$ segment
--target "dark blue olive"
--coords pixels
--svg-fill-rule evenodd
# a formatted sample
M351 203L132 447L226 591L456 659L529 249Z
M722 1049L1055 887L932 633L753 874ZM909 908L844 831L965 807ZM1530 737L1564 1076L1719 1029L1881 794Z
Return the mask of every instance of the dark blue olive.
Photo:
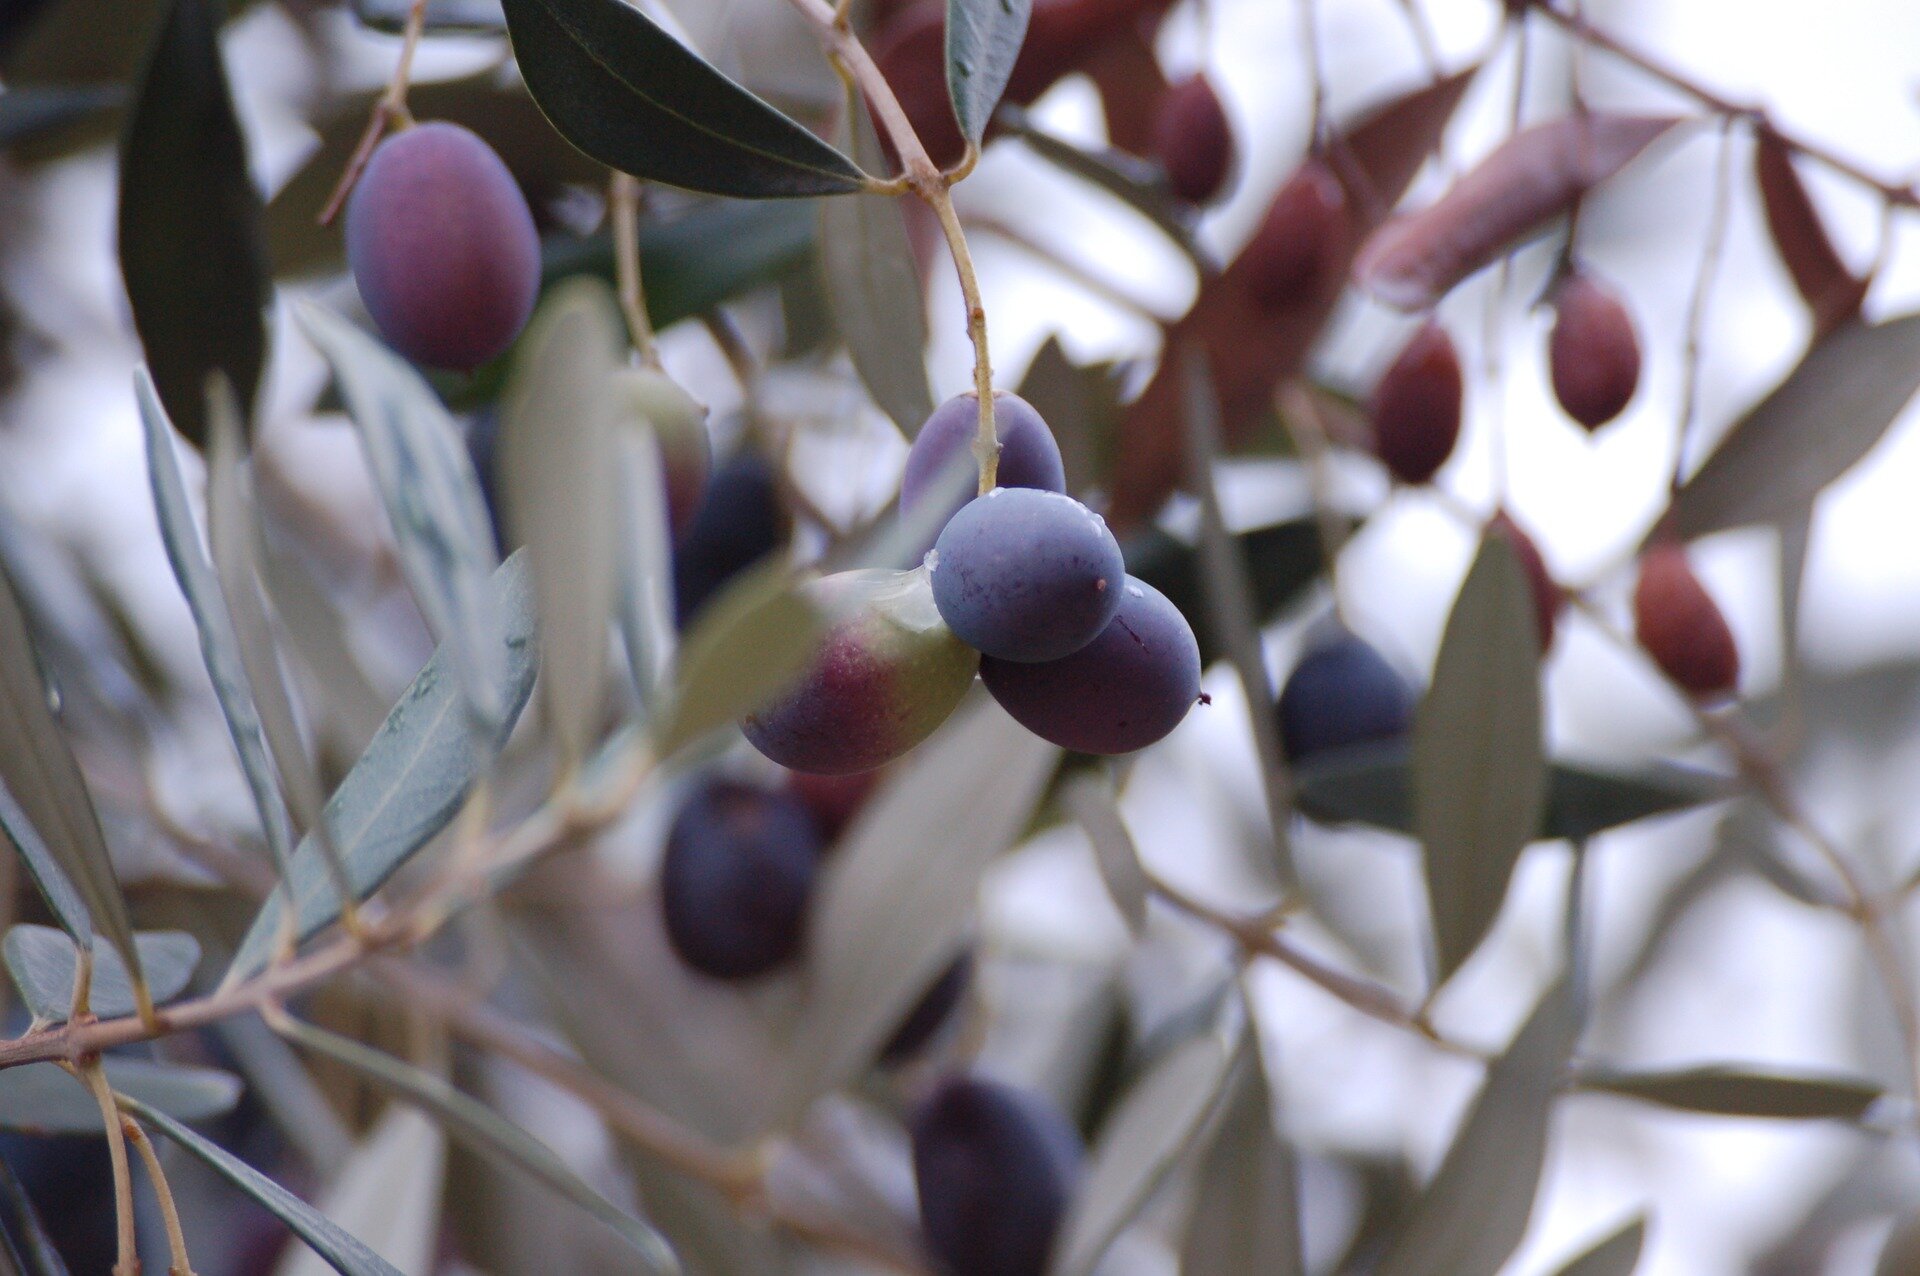
M931 564L933 595L942 619L958 638L986 655L1007 661L1053 661L1079 650L1100 635L1119 608L1125 560L1105 521L1081 503L1061 494L1026 488L998 488L972 501L951 519L937 540Z
M1067 485L1060 449L1049 427L1034 408L1020 397L1003 391L994 393L996 435L1001 446L997 470L997 485L1065 493ZM945 401L927 419L909 450L901 485L899 511L903 519L917 511L945 475L947 465L970 450L978 430L978 395L967 392ZM966 488L952 502L948 517L963 507L975 492Z
M972 951L964 951L925 992L919 1001L901 1022L880 1052L879 1061L882 1066L896 1066L917 1057L946 1024L961 1001L972 979L974 960Z
M1370 645L1352 634L1343 633L1337 638L1308 652L1288 677L1277 704L1283 750L1289 761L1297 764L1315 754L1404 735L1410 727L1415 701L1414 691L1395 669Z
M1042 663L1023 663L982 658L981 679L1002 708L1030 731L1064 748L1095 754L1125 754L1148 746L1173 731L1200 697L1201 660L1195 635L1180 611L1159 591L1131 576L1124 579L1121 605L1114 619L1094 642L1061 659Z
M716 469L696 513L675 547L673 557L677 623L683 627L731 578L785 546L790 526L772 467L755 453L741 451Z
M822 849L821 836L805 808L792 795L725 780L712 780L701 785L680 809L670 831L661 871L660 892L667 935L676 953L692 968L721 979L743 979L766 972L793 957L800 946L808 902Z
M1076 1131L1054 1104L1039 1094L985 1080L955 1076L940 1083L916 1113L910 1132L923 1231L929 1250L944 1270L959 1276L1043 1276L1081 1166L1081 1145Z

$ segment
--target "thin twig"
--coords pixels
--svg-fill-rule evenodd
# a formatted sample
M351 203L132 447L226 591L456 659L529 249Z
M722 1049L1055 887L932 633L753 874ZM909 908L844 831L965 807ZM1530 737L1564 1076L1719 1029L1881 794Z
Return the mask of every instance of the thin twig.
M377 101L365 129L336 186L318 217L319 225L328 226L338 214L390 123L409 128L413 122L407 104L412 62L424 29L427 0L412 0L402 38L402 45L394 73L385 91Z
M609 209L615 258L618 297L628 327L632 346L645 364L656 367L660 364L645 300L638 240L640 185L637 179L627 173L616 171L611 175L609 187Z
M108 1143L116 1211L117 1237L117 1255L112 1276L139 1276L140 1270L129 1164L120 1112L105 1078L98 1057L90 1057L73 1064L71 1069L92 1093L100 1110Z
M161 1212L170 1255L169 1276L194 1276L183 1231L169 1182L151 1141L136 1121L122 1112L121 1125L125 1138L141 1155Z

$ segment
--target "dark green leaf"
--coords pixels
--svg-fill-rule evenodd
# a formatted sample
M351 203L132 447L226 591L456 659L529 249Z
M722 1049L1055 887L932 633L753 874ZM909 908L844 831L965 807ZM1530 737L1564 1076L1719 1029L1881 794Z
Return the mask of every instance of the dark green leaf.
M1733 795L1731 783L1722 777L1671 765L1630 773L1613 773L1558 763L1550 767L1548 801L1537 837L1580 841L1611 828L1654 816L1676 812ZM1410 834L1413 830L1407 744L1402 740L1326 752L1307 759L1295 772L1297 802L1308 816L1330 823L1360 822Z
M947 0L945 43L947 85L955 116L966 139L979 143L1004 92L1026 35L1034 0Z
M292 1020L281 1020L277 1029L292 1041L343 1066L438 1121L450 1135L491 1160L519 1169L610 1227L638 1254L648 1272L678 1273L679 1266L666 1242L645 1222L612 1203L573 1172L546 1145L440 1077L347 1038Z
M827 301L856 370L876 404L889 415L910 440L934 409L925 364L927 329L919 271L908 238L899 196L863 194L820 202L820 256ZM880 146L864 108L855 97L851 114L854 131L852 152L865 166L879 167Z
M496 691L505 710L498 730L490 739L475 736L463 697L447 668L449 657L445 647L438 649L394 707L368 747L327 803L327 820L343 856L356 897L364 900L454 819L476 779L487 770L531 694L536 667L531 587L523 555L515 555L495 573L492 584L497 612L505 621L505 679ZM310 834L295 852L291 885L299 938L302 942L339 918L339 904L319 849ZM260 971L274 953L283 888L277 888L258 912L224 979L228 985Z
M286 1189L166 1115L140 1102L124 1104L131 1114L155 1128L206 1164L209 1168L276 1216L343 1276L405 1276L363 1244Z
M1485 535L1449 617L1430 687L1415 720L1412 750L1413 826L1425 849L1423 861L1438 957L1437 982L1443 982L1469 957L1495 921L1520 853L1539 831L1546 810L1547 771L1542 752L1538 635L1529 585L1506 536Z
M673 696L657 730L656 749L664 758L715 728L749 713L781 690L803 670L824 630L824 619L803 594L786 562L772 562L742 574L705 608L680 649Z
M1816 342L1786 379L1730 430L1716 450L1678 492L1661 530L1688 539L1747 524L1783 521L1803 513L1820 493L1870 452L1920 388L1920 313L1870 326L1857 318L1845 320Z
M980 697L965 707L910 759L906 769L876 795L823 870L812 909L807 944L809 1011L803 1021L781 1110L797 1119L817 1096L847 1082L865 1068L915 1000L959 951L986 867L1026 829L1059 752L1013 722L999 707Z
M12 583L0 571L0 776L27 819L10 833L25 851L28 828L37 834L86 907L92 929L102 932L138 976L138 957L133 944L131 922L95 810L76 761L53 716Z
M173 0L159 33L123 138L120 169L119 254L133 317L160 395L174 424L198 447L206 443L206 378L223 371L249 416L266 352L263 310L271 298L260 199L249 175L246 148L228 89L210 0Z
M1260 623L1266 623L1297 598L1320 574L1324 561L1318 522L1310 517L1253 529L1233 536L1246 571ZM1208 614L1201 585L1199 557L1196 547L1157 528L1150 528L1129 538L1123 546L1129 572L1163 592L1194 625L1204 661L1210 662L1225 653L1223 639Z
M518 64L533 97L564 138L592 158L643 179L692 190L750 198L786 197L843 193L861 188L865 177L851 161L800 125L729 79L624 0L505 0L504 6Z
M119 85L85 85L73 86L47 85L0 90L0 148L6 148L77 121L114 109L125 101L125 90Z
M590 749L603 717L607 641L615 588L615 473L612 446L615 370L620 367L626 343L613 293L597 280L583 279L564 285L541 307L522 341L501 413L497 468L513 540L526 546L535 586L546 720L561 750L563 767L579 763Z
M100 1108L94 1096L84 1084L53 1062L41 1062L0 1070L0 1127L32 1133L100 1135L104 1132ZM103 1062L106 1078L116 1091L190 1122L225 1115L238 1101L242 1086L232 1074L217 1069L158 1063L140 1059L108 1057Z
M213 568L203 551L173 447L173 434L150 375L142 368L136 373L135 388L144 430L150 482L163 542L170 564L195 621L202 656L278 870L284 878L292 848L292 836L286 807L275 781L272 758L229 613Z
M51 1241L30 1199L10 1166L0 1159L0 1210L4 1215L5 1238L17 1276L68 1276L68 1269Z
M1868 1080L1837 1076L1792 1075L1716 1065L1668 1071L1619 1071L1595 1067L1584 1068L1575 1079L1578 1088L1625 1096L1678 1109L1721 1116L1857 1120L1882 1096L1881 1086Z
M0 830L17 850L54 918L75 943L91 943L92 929L89 913L73 884L31 823L4 781L0 779Z
M1580 1029L1569 984L1561 980L1546 992L1504 1055L1489 1065L1486 1080L1433 1179L1415 1202L1379 1272L1379 1276L1495 1276L1524 1235L1545 1159L1550 1109Z
M457 424L409 364L354 325L315 304L301 303L296 312L305 331L328 360L341 385L396 537L400 561L410 588L436 638L446 645L476 715L489 726L499 723L503 710L500 691L506 684L498 614L489 580L498 564L494 536L477 475Z
M1166 236L1204 273L1216 272L1219 266L1195 237L1193 209L1173 194L1159 166L1118 150L1087 150L1035 126L1024 111L1009 106L999 113L1008 133L1017 137L1049 164L1108 193L1149 221Z
M1571 1260L1558 1271L1557 1276L1630 1276L1638 1265L1645 1239L1646 1221L1644 1217L1636 1217Z
M4 950L6 964L31 1014L45 1024L65 1022L71 1009L79 953L69 935L58 929L21 923L5 933ZM184 992L201 958L201 947L192 935L180 931L136 932L135 939L154 1003L163 1004ZM114 952L97 948L92 974L88 1007L99 1018L121 1017L135 1012L136 1004L126 968Z
M1182 1252L1182 1272L1212 1276L1303 1276L1306 1270L1301 1245L1297 1172L1294 1156L1278 1130L1256 1044L1244 1042L1213 1141L1199 1167L1194 1211L1189 1221Z
M1219 1037L1209 1033L1176 1047L1130 1090L1108 1122L1093 1152L1056 1246L1050 1276L1085 1276L1093 1271L1118 1233L1128 1224L1194 1138L1228 1077L1232 1056Z
M505 17L499 0L427 0L423 30L431 32L461 32L481 34L496 34L505 31ZM401 34L405 29L412 0L352 0L353 15L363 26L392 34Z

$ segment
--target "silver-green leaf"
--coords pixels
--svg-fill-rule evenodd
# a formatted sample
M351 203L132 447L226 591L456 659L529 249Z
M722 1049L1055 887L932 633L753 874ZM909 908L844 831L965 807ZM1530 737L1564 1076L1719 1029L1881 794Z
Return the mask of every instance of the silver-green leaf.
M41 1062L0 1070L0 1128L39 1134L103 1134L101 1108L87 1086L53 1062ZM242 1086L232 1074L214 1069L110 1057L103 1061L106 1078L115 1091L188 1121L207 1120L227 1113L238 1101Z
M1539 831L1547 795L1547 769L1543 758L1538 637L1529 585L1507 538L1497 533L1485 535L1449 617L1429 690L1417 713L1413 736L1413 825L1425 849L1424 866L1438 957L1437 982L1443 982L1469 957L1496 919L1521 852Z
M824 630L824 619L805 597L786 562L774 561L742 574L701 611L699 619L680 647L673 695L656 732L656 750L664 759L711 730L758 708L801 673Z
M0 779L0 830L17 850L55 920L75 943L91 945L93 934L89 911L74 886L11 792L4 779Z
M62 930L22 923L7 931L3 946L7 967L28 1008L36 1020L50 1025L66 1021L71 1009L80 951ZM136 932L135 941L154 1004L163 1004L181 994L189 983L202 955L200 945L192 935L180 931ZM138 1008L126 967L114 951L95 948L88 1007L98 1017L109 1018L130 1015Z
M1213 1276L1303 1276L1306 1270L1301 1245L1297 1169L1292 1149L1283 1141L1272 1108L1271 1093L1252 1036L1243 1043L1212 1142L1199 1166L1194 1209L1188 1224L1182 1252L1182 1271Z
M401 570L435 637L450 648L450 660L480 721L497 726L507 709L500 694L507 681L499 638L502 625L488 578L498 564L494 538L477 475L456 423L425 381L405 361L345 319L313 303L299 303L295 311L303 329L331 365L358 431L374 482L380 492L395 534Z
M1097 867L1109 895L1131 931L1138 937L1146 925L1149 884L1134 842L1122 816L1110 778L1103 774L1082 774L1066 782L1060 793L1061 803L1088 835Z
M945 48L947 84L956 119L965 138L978 144L1005 90L1026 35L1034 0L947 0Z
M489 739L472 732L465 699L448 668L450 658L444 643L416 677L327 804L327 820L341 852L355 897L364 900L453 820L477 779L488 769L530 695L536 671L532 593L524 555L516 554L495 573L493 606L505 622L503 681L494 691L504 711L500 725ZM341 910L319 850L310 834L295 852L290 886L299 938L303 941L338 919ZM256 916L225 977L226 985L259 972L273 955L284 887L277 887Z
M659 711L676 649L670 527L662 460L656 436L649 430L622 430L615 435L613 461L618 470L618 557L620 584L618 617L630 671L643 711L650 717Z
M157 1109L136 1100L122 1104L133 1116L161 1132L220 1176L277 1217L343 1276L405 1276L364 1244L277 1183Z

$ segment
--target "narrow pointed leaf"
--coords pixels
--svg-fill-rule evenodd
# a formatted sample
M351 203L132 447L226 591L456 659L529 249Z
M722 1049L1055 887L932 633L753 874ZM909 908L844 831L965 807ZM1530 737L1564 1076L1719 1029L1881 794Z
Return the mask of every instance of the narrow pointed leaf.
M501 409L499 468L509 525L517 542L526 545L535 588L547 719L567 766L580 762L591 748L602 718L608 631L615 590L615 550L612 374L620 365L625 342L612 292L596 280L576 280L562 286L544 305L520 343L513 376Z
M1855 277L1833 245L1823 221L1797 171L1786 144L1770 129L1763 127L1757 133L1754 154L1755 174L1770 235L1795 287L1812 312L1817 333L1829 331L1842 320L1856 316L1867 289L1867 281Z
M1520 854L1541 827L1547 799L1547 771L1542 753L1538 635L1529 585L1505 536L1486 535L1449 616L1430 688L1417 713L1413 736L1412 786L1414 827L1425 849L1423 861L1438 957L1437 981L1444 982L1472 953L1495 921Z
M1031 15L1033 0L947 0L945 42L947 84L954 113L964 137L978 144L1004 92L1023 43Z
M618 469L618 509L619 621L631 675L648 719L658 712L676 651L670 529L662 460L656 438L650 431L621 431L614 440L614 463Z
M441 1249L442 1204L446 1189L446 1136L437 1123L414 1109L392 1105L383 1112L315 1201L319 1211L401 1272L431 1273ZM289 1246L272 1276L326 1276L332 1260L309 1250Z
M246 148L225 77L218 40L218 9L208 0L170 0L121 142L118 252L134 319L160 396L172 420L197 447L206 443L205 379L216 370L224 374L248 408L259 382L265 351L264 309L271 297L260 198L249 175Z
M101 1111L94 1097L84 1084L52 1062L41 1062L0 1070L0 1128L39 1134L74 1134L98 1136L103 1133ZM141 1059L109 1057L102 1062L107 1079L116 1091L187 1121L199 1121L224 1115L237 1104L242 1088L234 1075L216 1069L157 1063Z
M4 943L5 963L34 1019L49 1024L65 1022L70 1012L79 956L74 943L62 930L23 923L8 930ZM163 1004L182 994L201 959L201 947L192 935L180 931L136 932L135 940L154 1004ZM133 1014L137 1008L128 972L116 953L102 948L96 952L90 987L89 1010L103 1019Z
M536 668L531 587L523 555L514 555L494 576L495 607L506 622L504 647L505 679L495 691L506 713L492 738L477 737L471 728L464 698L450 670L447 647L437 650L401 698L327 804L327 820L343 856L355 897L364 900L454 819L476 780L488 769L530 695ZM339 905L319 850L310 834L294 853L291 886L299 940L306 940L339 918ZM263 905L236 954L224 980L229 984L258 972L272 956L284 887L278 887Z
M10 1166L0 1160L0 1209L4 1214L5 1237L18 1276L68 1276L68 1269L53 1244L33 1204Z
M9 830L16 840L35 831L84 904L93 929L105 936L139 978L139 966L130 919L95 810L77 764L53 716L13 585L0 571L0 776L27 819L19 830Z
M1434 205L1388 224L1364 249L1354 268L1359 283L1388 304L1405 312L1432 308L1458 282L1500 257L1519 241L1570 209L1590 189L1607 180L1675 124L1677 119L1581 112L1530 127L1514 135L1451 187Z
M926 370L927 326L919 272L908 238L900 198L862 193L849 198L820 202L820 257L827 301L855 368L874 401L912 439L934 408ZM854 99L852 152L863 165L878 169L881 149L863 104Z
M1213 1139L1199 1167L1194 1211L1188 1225L1182 1252L1182 1271L1217 1276L1306 1276L1301 1244L1297 1171L1294 1156L1277 1129L1269 1089L1255 1045L1245 1041Z
M76 944L91 944L93 931L89 912L74 886L5 783L0 779L0 830L20 855L55 920Z
M646 180L714 194L759 198L845 193L860 188L865 177L849 159L779 111L729 79L636 8L620 0L505 0L504 7L516 58L532 96L563 137L591 158Z
M1545 1159L1550 1114L1564 1068L1580 1032L1569 984L1562 980L1547 991L1506 1052L1489 1066L1486 1079L1435 1175L1414 1204L1379 1272L1379 1276L1496 1276L1524 1235Z
M649 1273L676 1273L680 1270L671 1249L651 1226L608 1200L565 1165L546 1144L501 1117L485 1104L458 1090L444 1079L360 1043L297 1021L283 1021L278 1029L296 1044L330 1059L440 1122L449 1135L488 1159L522 1171L611 1228L633 1250Z
M1090 150L1067 141L1035 125L1024 110L1008 106L999 113L1008 134L1017 137L1042 159L1066 173L1108 193L1140 215L1161 232L1203 272L1213 273L1218 266L1195 236L1193 209L1173 194L1158 166L1122 151L1108 149Z
M1117 1234L1128 1224L1194 1138L1226 1082L1233 1058L1218 1036L1208 1033L1176 1048L1133 1087L1107 1122L1062 1228L1050 1269L1052 1276L1084 1276L1093 1271Z
M1683 1110L1732 1117L1858 1120L1882 1095L1881 1087L1872 1081L1851 1077L1794 1075L1728 1066L1706 1066L1668 1071L1625 1071L1586 1067L1575 1079L1580 1089L1620 1095Z
M742 574L701 611L699 620L680 648L674 693L656 735L656 749L663 759L713 729L751 712L778 692L801 672L824 631L824 619L798 589L790 566L778 560Z
M1557 1276L1631 1276L1638 1266L1645 1240L1646 1222L1645 1217L1636 1217L1571 1260L1557 1272Z
M499 561L477 474L456 423L415 371L375 339L333 313L309 302L295 308L303 329L332 366L350 410L397 541L400 562L410 588L436 638L450 647L450 659L481 722L497 726L504 711L499 691L507 681L499 638L500 620L488 579Z
M1245 571L1258 623L1265 625L1294 602L1319 579L1325 563L1319 520L1304 518L1250 529L1232 536ZM1163 592L1193 624L1204 664L1226 655L1226 637L1205 603L1201 549L1153 526L1123 541L1128 571Z
M235 1187L275 1215L342 1276L405 1276L365 1245L277 1183L163 1113L137 1101L124 1104L130 1114L165 1135Z
M1817 341L1785 380L1729 431L1719 446L1675 496L1668 524L1672 533L1687 540L1739 526L1787 520L1803 513L1821 493L1872 451L1920 387L1920 313L1869 325L1855 319L1845 320Z
M1088 774L1075 777L1061 791L1061 803L1086 832L1092 847L1095 861L1109 895L1130 930L1137 937L1146 925L1149 883L1140 861L1138 851L1119 809L1111 780L1105 775Z
M136 373L135 386L144 432L150 482L163 542L172 569L194 619L202 656L278 870L284 875L293 845L286 807L275 781L272 759L231 620L214 571L203 550L173 446L173 433L150 374L143 368Z
M811 912L806 948L809 1010L803 1021L780 1110L796 1118L819 1096L848 1081L866 1067L915 1001L961 949L983 873L1028 825L1059 751L1023 729L984 697L962 707L940 733L918 749L904 771L876 795L823 870Z

